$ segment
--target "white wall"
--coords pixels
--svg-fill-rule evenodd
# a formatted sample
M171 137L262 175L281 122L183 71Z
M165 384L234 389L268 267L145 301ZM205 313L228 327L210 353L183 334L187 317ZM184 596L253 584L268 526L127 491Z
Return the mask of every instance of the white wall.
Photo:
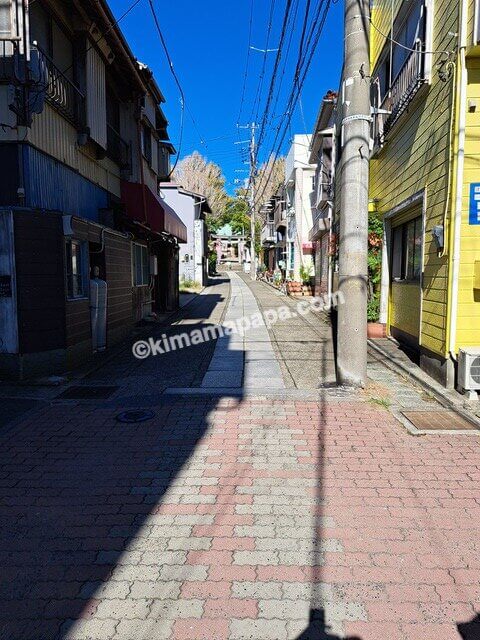
M195 204L195 197L180 192L174 187L166 187L162 185L160 190L167 204L173 208L187 228L187 242L179 245L179 276L180 280L185 279L195 280L202 283L202 273L197 264L201 258L205 253L206 247L202 247L203 243L198 237L199 235L197 231L197 242L195 242L195 219L199 217L199 211L200 205Z
M293 278L299 281L301 265L308 266L313 264L313 257L309 254L304 254L302 247L303 243L309 242L309 232L313 224L313 219L310 201L310 194L312 190L312 178L315 174L316 165L310 165L308 161L309 157L309 147L312 135L303 134L294 136L293 142L287 155L285 166L285 182L293 183L294 196L292 201L294 216L294 220L291 220L289 227L294 231L293 237L290 238L294 247L294 263Z

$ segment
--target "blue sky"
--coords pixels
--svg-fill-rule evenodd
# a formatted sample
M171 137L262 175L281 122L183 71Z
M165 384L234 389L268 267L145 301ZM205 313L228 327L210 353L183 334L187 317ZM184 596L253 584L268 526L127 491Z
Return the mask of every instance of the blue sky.
M232 193L235 179L245 175L234 170L247 168L242 162L242 145L233 143L248 138L248 133L236 128L241 98L247 53L251 0L154 0L161 27L196 126L186 112L181 157L197 150L220 165L227 180L227 188ZM310 132L315 120L321 99L328 89L338 89L343 49L343 2L331 5L320 41L301 94L302 110L298 104L282 150L287 151L290 134ZM152 69L166 99L164 110L169 121L169 131L172 142L178 146L180 118L179 93L171 75L152 20L147 0L143 0L120 24L135 55ZM275 111L276 115L265 141L259 150L259 160L263 161L273 145L274 127L281 121L291 86L291 76L298 51L298 45L306 0L298 0L298 11L292 41L288 63ZM249 122L258 110L255 101L264 58L262 53L251 51L241 124ZM266 48L267 29L271 0L254 0L252 44L259 48ZM276 48L279 39L286 0L275 0L273 23L268 48ZM268 53L266 60L266 71L259 111L262 115L276 53ZM117 18L131 5L132 0L110 0L110 5Z

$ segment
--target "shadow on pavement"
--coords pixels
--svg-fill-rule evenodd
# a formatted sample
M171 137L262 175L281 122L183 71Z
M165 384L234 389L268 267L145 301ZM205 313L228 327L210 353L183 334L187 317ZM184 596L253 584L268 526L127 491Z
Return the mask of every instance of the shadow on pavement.
M329 631L329 625L326 624L325 617L325 613L323 609L318 609L316 610L311 610L310 617L310 623L306 630L299 636L297 636L296 640L362 640L357 636L341 637Z
M462 640L479 640L480 636L480 614L476 614L478 615L469 622L465 623L458 623L457 627Z
M316 461L317 466L316 477L316 504L314 518L315 535L314 544L314 562L311 595L311 605L308 627L294 640L362 640L357 636L337 635L328 619L328 611L324 608L329 606L328 599L322 591L322 567L324 563L324 552L323 547L325 536L323 531L324 525L324 514L325 494L322 477L325 464L326 432L328 425L327 400L328 389L333 385L326 384L319 389L318 406L319 411L317 456ZM336 338L337 316L336 309L331 314L331 328L336 362ZM324 344L320 347L323 351L320 379L327 380L327 358Z
M168 539L181 534L169 532L165 522L172 522L178 504L183 505L179 513L208 513L209 503L196 484L185 482L181 474L195 453L195 465L214 455L202 445L209 426L209 415L223 402L221 397L195 396L186 398L157 395L156 403L144 406L156 412L153 420L125 425L115 419L122 410L121 402L56 403L40 414L26 420L0 439L1 489L0 512L0 638L7 640L45 640L77 637L78 626L93 618L103 623L111 616L106 608L121 606L111 614L119 620L130 615L120 607L135 606L125 598L132 582L158 580L159 572L172 571L171 566L177 564L179 572L196 568L185 564L186 550L168 545ZM156 374L151 361L146 368L150 375Z

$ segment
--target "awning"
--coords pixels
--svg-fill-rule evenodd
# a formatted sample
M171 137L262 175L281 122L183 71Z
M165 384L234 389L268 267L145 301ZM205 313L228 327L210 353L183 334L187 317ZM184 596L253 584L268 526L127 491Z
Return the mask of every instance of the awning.
M148 186L121 180L121 198L124 204L128 217L149 227L153 232L169 234L173 236L181 243L187 243L187 229L185 225L173 209L150 190ZM144 217L144 210L142 190L144 188L145 200L146 215Z

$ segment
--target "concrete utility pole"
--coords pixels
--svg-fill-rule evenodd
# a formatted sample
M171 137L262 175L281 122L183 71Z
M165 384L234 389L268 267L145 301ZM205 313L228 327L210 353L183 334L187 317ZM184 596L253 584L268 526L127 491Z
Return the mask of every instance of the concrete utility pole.
M256 280L256 261L255 238L255 189L256 167L256 156L255 133L256 126L254 121L250 126L251 131L250 152L250 201L251 223L251 276L252 280Z
M367 308L368 274L367 260L368 244L368 205L370 125L371 121L370 91L369 32L370 0L345 0L345 35L344 72L340 102L341 131L340 194L341 199L339 249L339 290L345 299L338 307L338 376L340 384L357 387L365 386L367 374Z
M250 188L249 199L249 203L251 223L250 225L251 229L251 277L254 281L256 278L256 263L255 240L255 189L256 167L257 160L256 155L255 131L258 127L255 122L253 122L247 125L236 125L242 129L250 129L250 135L249 162L250 166L249 173L249 182ZM241 141L234 144L241 144L247 141Z

